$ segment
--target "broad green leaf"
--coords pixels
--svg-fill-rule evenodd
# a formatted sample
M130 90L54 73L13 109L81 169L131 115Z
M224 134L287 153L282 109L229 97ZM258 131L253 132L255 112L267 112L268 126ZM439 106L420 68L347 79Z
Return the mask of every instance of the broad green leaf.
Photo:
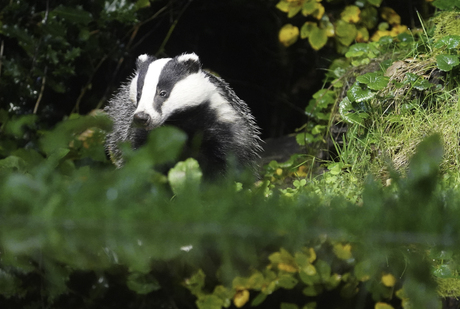
M301 6L300 5L296 5L294 6L290 6L289 10L288 11L288 18L292 18L293 17L299 13L301 9Z
M368 29L373 29L377 26L379 19L378 12L376 8L371 6L368 6L363 9L362 10L360 15L361 19L361 23Z
M186 189L190 191L192 187L197 188L201 181L202 176L202 172L197 161L191 157L186 160L177 163L174 168L170 169L168 173L168 180L175 195L176 194L181 194Z
M457 8L460 8L460 5L457 0L435 0L432 4L439 9L447 11L454 11L456 7Z
M456 66L460 63L459 60L459 56L457 55L449 55L441 54L443 55L438 55L436 56L437 64L438 68L443 71L450 71Z
M434 276L438 278L452 278L453 276L452 270L450 269L449 265L444 265L446 264L435 267L435 268L432 273L433 273Z
M369 51L369 44L363 43L356 43L349 47L349 48L346 54L344 55L348 58L354 57L358 57L363 55Z
M295 287L298 282L297 278L296 280L292 275L282 275L278 278L278 282L279 286L285 289L291 289Z
M434 47L439 48L446 46L448 49L452 49L457 48L460 44L460 36L456 35L447 35L438 40L434 45Z
M302 14L305 16L307 16L314 13L317 9L316 2L316 0L307 0L303 3L302 10Z
M359 76L358 76L356 80L361 83L366 84L370 89L375 90L381 90L385 88L388 84L389 80L389 77L383 76L379 73L371 72L372 73L367 73L363 75Z
M321 260L317 260L315 263L315 266L317 271L320 276L322 281L325 282L330 279L331 273L331 266L325 261Z
M296 42L299 36L299 28L290 24L285 24L281 29L279 33L279 40L284 46L288 47Z
M375 309L394 309L394 307L386 303L380 302L379 302L375 304Z
M308 38L310 44L314 50L318 50L322 48L327 42L328 38L326 29L322 29L317 27L313 28Z
M351 102L362 102L370 99L374 97L376 93L371 91L368 87L363 85L358 82L355 82L351 88L347 91L347 96Z
M360 15L361 11L357 6L353 5L349 5L345 7L344 11L341 12L341 19L348 23L356 23L360 21Z
M62 5L58 5L51 13L59 16L67 20L67 21L85 25L89 23L93 20L92 15L88 12L82 9L78 9L71 7L67 7Z
M357 33L356 25L348 23L342 20L338 20L336 24L336 32L337 38L342 45L348 46L355 40Z
M304 39L310 36L310 35L313 30L318 28L317 24L314 22L305 22L303 26L301 27L300 32L300 36L303 40Z

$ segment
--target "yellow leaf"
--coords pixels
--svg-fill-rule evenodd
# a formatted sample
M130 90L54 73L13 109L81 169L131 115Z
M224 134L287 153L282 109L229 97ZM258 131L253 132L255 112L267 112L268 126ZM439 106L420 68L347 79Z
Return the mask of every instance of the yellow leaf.
M341 259L346 260L352 258L351 249L351 245L349 244L341 245L343 244L338 243L333 246L333 251L338 258Z
M399 25L401 22L401 18L392 8L388 7L383 7L382 10L381 14L382 18L392 25Z
M374 308L377 309L394 309L391 305L381 302L377 302L379 303L376 303Z
M300 177L304 177L308 176L308 167L304 165L301 165L298 169L296 173L296 176Z
M240 308L246 304L249 299L249 296L250 294L248 290L240 290L242 291L237 291L237 292L234 297L233 301L235 306L238 308Z
M323 18L320 24L320 28L325 29L327 37L334 37L335 33L335 29L333 24L327 19Z
M297 267L294 266L289 264L284 263L280 263L279 265L278 263L278 269L281 270L288 272L294 273L298 271Z
M283 172L284 171L280 168L276 169L276 174L279 176L281 176Z
M394 25L390 32L391 37L392 36L396 36L401 33L408 32L408 27L404 25Z
M345 21L351 23L356 23L360 21L360 15L361 11L357 6L353 5L350 5L346 7L342 13L341 11L341 18Z
M289 10L290 6L289 2L288 2L284 0L283 0L279 2L278 2L276 6L276 8L283 12L287 13Z
M388 287L393 287L396 283L396 278L391 274L386 274L382 276L381 280L384 285Z
M388 36L391 34L390 31L385 31L379 30L375 32L371 38L371 41L375 42L379 41L381 37Z
M299 36L299 31L298 27L294 26L291 24L287 24L282 27L282 28L279 33L279 40L283 45L287 47L295 43L297 40Z
M316 253L313 248L309 248L308 250L309 260L307 260L311 263L313 263L316 259Z
M370 41L369 40L369 33L367 29L368 28L363 27L358 29L357 28L358 32L356 37L356 41L361 43Z

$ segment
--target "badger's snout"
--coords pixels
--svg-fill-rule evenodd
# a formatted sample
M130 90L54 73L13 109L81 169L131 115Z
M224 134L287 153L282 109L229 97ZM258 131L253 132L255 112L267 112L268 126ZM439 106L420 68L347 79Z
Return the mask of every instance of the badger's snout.
M147 113L143 112L137 112L139 113L135 113L133 117L133 122L134 126L142 128L146 128L149 124L151 122L151 118L150 117Z

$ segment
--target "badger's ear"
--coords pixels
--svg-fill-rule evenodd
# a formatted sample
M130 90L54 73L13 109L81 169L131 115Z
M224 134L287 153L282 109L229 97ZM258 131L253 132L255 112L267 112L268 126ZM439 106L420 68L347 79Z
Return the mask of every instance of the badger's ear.
M191 53L189 54L183 54L179 56L176 57L176 61L184 65L190 73L196 73L200 71L201 69L201 63L199 58L195 53Z
M146 63L150 63L155 60L156 60L156 57L145 54L139 55L136 61L136 66L138 70L142 65L142 64Z

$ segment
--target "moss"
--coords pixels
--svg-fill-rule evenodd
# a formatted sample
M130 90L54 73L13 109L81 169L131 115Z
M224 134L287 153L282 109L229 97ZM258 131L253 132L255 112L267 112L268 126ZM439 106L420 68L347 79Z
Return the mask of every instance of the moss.
M436 28L433 37L435 41L447 35L460 35L460 12L444 12L439 15L433 19L434 24L435 22Z

